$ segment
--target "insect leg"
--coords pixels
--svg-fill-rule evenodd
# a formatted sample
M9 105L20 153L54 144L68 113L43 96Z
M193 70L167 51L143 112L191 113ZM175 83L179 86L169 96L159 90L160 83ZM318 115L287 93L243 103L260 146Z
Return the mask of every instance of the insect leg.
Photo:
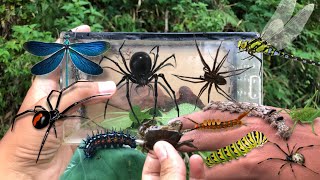
M251 54L250 56L248 56L240 60L246 60L246 59L250 60L254 58Z
M164 74L161 73L157 76L161 77L170 90L174 98L174 101L175 103L178 116L179 118L179 109L176 99L175 91L174 91L166 79L164 75Z
M55 120L51 121L51 122L48 128L47 129L44 137L41 144L40 150L39 150L36 162L37 163L39 159L40 154L47 138L51 128L54 124L55 122Z
M314 124L315 120L314 121L313 120L311 124L312 130L312 132L317 136L319 135L315 132L314 128Z
M108 66L105 66L101 68L107 68L112 70L120 74L125 75L124 73L113 68Z
M152 53L154 56L154 61L153 65L151 69L151 73L153 71L156 65L159 55L158 56L159 52L159 46L158 45L154 47L150 50L150 55L152 51L156 48L156 54Z
M89 120L89 118L84 116L78 115L69 115L71 116L67 115L60 115L60 119L65 118L81 118Z
M210 101L210 96L213 83L211 83L209 84L208 93L208 104Z
M56 139L57 137L56 127L54 123L53 125L54 132L55 134Z
M249 53L249 54L257 59L258 59L258 60L260 63L259 73L261 73L262 69L262 59L258 57L252 53Z
M158 78L157 74L155 74L151 77L154 77L155 81L154 82L154 106L153 115L153 119L155 118L156 114L157 103L158 91L157 85L158 83Z
M126 80L127 77L126 76L123 76L123 77L116 85L117 88L124 80ZM108 99L105 105L104 114L104 118L106 118L106 112L108 104L110 99ZM118 88L118 90L123 87L124 86L122 86Z
M229 71L221 72L217 73L217 75L220 75L230 73L229 75L223 76L225 78L234 76L239 75L243 73L253 67L251 66L252 67L238 69ZM232 74L233 73L235 74Z
M297 143L294 145L291 151L292 152L290 152L288 143L286 143L287 148L288 152L292 155L295 148L297 144Z
M79 104L80 104L86 101L96 97L105 96L112 94L110 93L105 93L103 94L102 94L90 96L79 101L72 104L68 107L61 113L59 114L64 114L72 108Z
M237 102L236 100L235 100L230 96L216 84L215 83L215 88L217 92L228 100L230 101Z
M302 166L315 173L315 174L319 174L320 173L316 172L313 170L305 166L304 164L299 164Z
M229 52L227 54L223 59L218 65L217 69L216 66L216 65L218 57L222 43L222 41L221 41L219 46L216 52L216 57L215 55L214 63L212 69L212 71L218 72L220 68L218 68L222 61L222 65L223 64L225 60L223 60L227 58L224 58L227 56Z
M288 155L289 152L287 153L277 144L273 142L269 141L269 142L273 144L279 149L287 156L289 156L289 153Z
M301 149L315 146L320 146L320 145L309 145L307 146L302 146L297 149L296 152L300 151Z
M205 61L203 57L197 44L197 41L195 40L196 47L199 55L200 57L200 59L205 68L209 71L210 71L210 67L208 65ZM214 64L214 68L215 66L216 61Z
M125 77L126 81L126 89L127 87L126 97L128 101L128 103L132 112L132 113L134 117L137 121L137 122L140 126L140 124L139 120L133 109L130 98L130 94L129 83L129 77Z
M85 82L92 82L94 81L84 80L86 81L82 80L77 80L79 81L76 81L72 83L68 86L60 90L56 105L55 109L58 109L60 102L62 94L62 93L74 85L78 83Z
M292 163L290 163L291 170L294 175L294 176L296 180L296 176L294 170L292 166Z
M229 54L230 50L225 54L225 56L223 58L219 63L216 69L214 69L211 71L218 72L219 72L222 66L227 59L227 58ZM218 55L218 52L217 53Z
M36 105L38 106L35 106L33 110L31 109L25 111L16 115L13 119L11 131L13 130L14 124L16 120L16 118L17 118L27 113L34 112L32 113L36 113L39 112L35 109L39 108L45 111L47 110L42 106Z
M157 71L163 67L169 65L173 65L170 63L165 64L166 62L172 58L174 59L175 65L176 63L176 59L174 54L173 54L167 58L158 65L160 66L157 66L153 71L152 69L152 74L156 73Z
M123 63L127 71L131 74L131 72L128 67L125 59L121 51L121 50L124 45L125 41L124 41L119 49L119 53L121 57Z
M187 82L196 83L201 83L206 82L204 79L204 78L195 77L181 76L173 74L172 75L177 77L179 79ZM201 80L199 81L193 81L186 79L186 78L198 80Z
M189 140L183 141L177 144L176 148L178 148L184 145L197 149L198 149L195 145L194 146L192 142L195 140L191 139Z
M173 101L174 100L173 96L172 96L166 86L165 86L160 82L158 80L158 83L166 92L170 97Z
M59 98L61 96L61 92L57 90L52 90L47 97L47 102L49 106L50 110L53 110L53 107L50 101L50 98L53 92L58 92L59 94Z
M194 109L195 109L200 98L200 97L206 89L210 83L211 82L207 82L201 89L199 92L199 93L196 100Z
M128 73L123 68L121 68L121 66L115 61L107 57L104 57L111 61L112 63L114 63L120 70L122 73L124 73L125 75L128 75ZM132 73L130 71L128 71L129 73ZM107 67L107 68L109 68ZM124 62L125 63L125 62ZM125 64L126 65L126 64Z
M278 172L278 175L280 175L282 169L286 164L290 164L291 167L291 162L287 162L283 164L280 168ZM295 176L295 175L294 174L294 176Z
M264 160L257 163L258 164L260 164L266 161L271 160L277 160L288 161L286 159L276 158L268 158Z

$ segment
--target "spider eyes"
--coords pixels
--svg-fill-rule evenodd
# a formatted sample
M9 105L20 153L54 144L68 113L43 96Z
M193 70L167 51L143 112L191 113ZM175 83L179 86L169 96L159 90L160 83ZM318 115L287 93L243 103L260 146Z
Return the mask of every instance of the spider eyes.
M41 129L45 127L49 124L50 114L48 111L40 111L38 112L34 115L34 116L32 121L33 125L36 129Z

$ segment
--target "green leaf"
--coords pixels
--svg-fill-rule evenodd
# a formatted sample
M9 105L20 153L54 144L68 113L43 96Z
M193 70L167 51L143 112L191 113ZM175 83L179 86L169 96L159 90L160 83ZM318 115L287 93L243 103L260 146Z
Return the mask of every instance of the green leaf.
M119 148L115 149L111 148L109 149L100 149L93 158L85 158L83 151L81 149L77 149L64 173L60 178L62 180L77 180L81 179L83 180L87 180L112 179L122 180L133 179L141 180L142 171L145 159L145 155L139 151L129 148Z
M180 116L182 116L193 113L194 112L202 110L200 109L197 106L195 110L195 106L193 104L183 103L184 104L180 104L179 107ZM163 124L167 124L169 120L173 119L177 117L177 112L175 107L168 112L161 115L163 116L158 118Z
M149 109L150 108L142 110L141 109L139 106L133 106L133 108L132 108L134 112L141 123L144 119L148 119L153 118L151 117L153 116L148 113ZM129 114L129 117L132 122L136 122L136 118L135 120L133 113L131 111Z
M126 129L132 125L132 121L130 121L129 117L128 119L128 114L130 113L126 113L125 115L118 116L113 118L107 119L101 122L100 125L105 128L109 128L110 130L110 128L121 129Z

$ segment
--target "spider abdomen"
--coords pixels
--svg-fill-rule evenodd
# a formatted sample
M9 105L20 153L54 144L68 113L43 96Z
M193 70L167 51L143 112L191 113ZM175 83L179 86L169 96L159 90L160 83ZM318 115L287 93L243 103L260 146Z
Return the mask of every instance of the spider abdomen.
M214 75L207 73L205 73L204 78L207 79L207 80L212 82L218 85L226 85L227 83L226 79L222 76L220 75L214 74Z
M41 129L47 126L51 117L50 113L47 111L40 111L36 113L35 114L32 121L33 126L37 129Z
M303 155L299 153L296 153L292 155L292 161L296 163L301 164L301 165L305 163L305 159Z
M137 52L133 54L130 60L130 68L131 70L133 75L138 77L142 77L146 76L150 72L152 64L150 56L147 53L143 52Z

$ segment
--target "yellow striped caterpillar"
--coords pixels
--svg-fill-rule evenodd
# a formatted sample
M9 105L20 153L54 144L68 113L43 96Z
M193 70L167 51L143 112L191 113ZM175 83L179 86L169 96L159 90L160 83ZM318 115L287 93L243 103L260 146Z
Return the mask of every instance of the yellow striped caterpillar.
M245 155L253 149L257 147L261 146L267 142L268 140L266 136L261 132L257 131L252 131L245 136L243 137L239 140L227 146L214 151L207 157L206 158L205 162L208 167L212 167L216 164L224 163L230 161L234 159L238 159L240 157Z

